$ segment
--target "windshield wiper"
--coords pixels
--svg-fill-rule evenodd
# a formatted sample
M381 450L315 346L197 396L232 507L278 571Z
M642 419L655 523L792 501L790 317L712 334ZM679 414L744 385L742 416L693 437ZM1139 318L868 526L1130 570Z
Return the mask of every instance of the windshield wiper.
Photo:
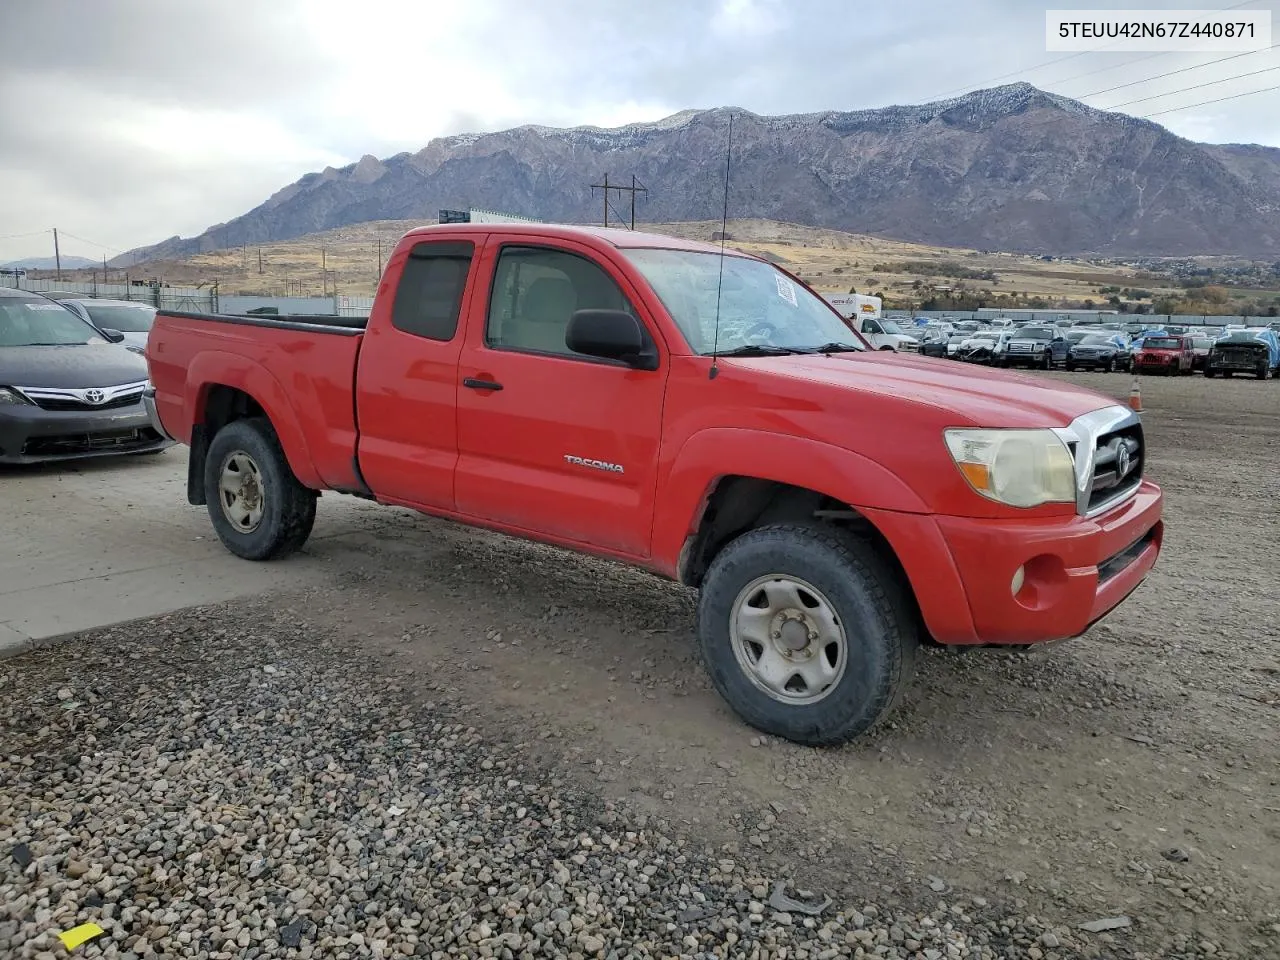
M797 354L807 352L794 348L769 345L749 344L726 350L719 351L715 356L726 357L780 356Z
M829 354L845 352L861 352L865 349L852 344L840 342L829 342L818 347L805 351L820 354Z

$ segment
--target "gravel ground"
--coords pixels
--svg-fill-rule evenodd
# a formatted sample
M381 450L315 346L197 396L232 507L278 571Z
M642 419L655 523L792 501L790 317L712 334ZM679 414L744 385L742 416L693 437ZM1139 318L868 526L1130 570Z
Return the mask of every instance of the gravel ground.
M64 954L55 932L95 920L107 933L81 950L83 957L302 957L487 956L498 957L701 956L828 958L847 956L950 958L1066 956L1074 937L1030 918L997 918L985 902L936 901L916 909L862 902L829 907L817 918L768 906L775 879L749 858L676 837L644 815L635 817L560 778L554 769L530 767L520 743L491 743L442 704L413 705L400 688L263 603L135 624L41 653L36 663L11 663L3 672L0 832L5 842L0 874L0 954L44 959Z
M1280 384L1195 379L1143 380L1152 473L1168 494L1166 554L1147 584L1110 619L1079 641L1027 655L924 656L916 686L887 726L848 748L818 752L756 735L731 716L707 685L693 650L690 594L642 573L386 509L333 552L330 586L107 630L0 664L0 957L63 957L55 932L89 919L108 929L78 956L603 956L1100 958L1280 958L1280 627L1273 581L1280 530ZM772 909L766 901L780 879L834 898L820 917ZM1070 378L1124 396L1128 377L1079 374ZM1130 925L1094 933L1081 925L1121 915Z

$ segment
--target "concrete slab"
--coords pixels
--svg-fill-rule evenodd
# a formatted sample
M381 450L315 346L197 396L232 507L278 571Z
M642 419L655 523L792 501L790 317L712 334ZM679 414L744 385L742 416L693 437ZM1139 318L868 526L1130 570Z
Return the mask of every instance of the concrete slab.
M0 658L30 650L34 641L186 608L309 583L326 576L326 554L348 534L369 528L375 517L389 520L387 509L349 497L323 496L313 538L302 554L279 563L252 563L230 555L214 535L205 508L191 506L185 500L186 447L176 447L160 455L137 458L108 458L80 463L0 471Z

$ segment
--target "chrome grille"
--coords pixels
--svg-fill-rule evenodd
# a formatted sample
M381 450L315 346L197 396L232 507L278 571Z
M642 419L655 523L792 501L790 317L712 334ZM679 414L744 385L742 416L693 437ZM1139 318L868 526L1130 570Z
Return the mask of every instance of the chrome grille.
M83 412L124 407L140 403L143 391L147 385L147 380L99 388L91 387L74 389L66 388L14 387L22 394L42 409L52 411L74 411Z
M1143 437L1141 425L1136 424L1099 437L1096 442L1088 506L1092 509L1133 491L1140 485L1143 473Z
M1076 505L1078 514L1091 516L1116 506L1136 493L1144 475L1145 441L1139 414L1125 407L1117 405L1092 412L1077 418L1067 427L1056 431L1066 444L1074 459L1077 486Z

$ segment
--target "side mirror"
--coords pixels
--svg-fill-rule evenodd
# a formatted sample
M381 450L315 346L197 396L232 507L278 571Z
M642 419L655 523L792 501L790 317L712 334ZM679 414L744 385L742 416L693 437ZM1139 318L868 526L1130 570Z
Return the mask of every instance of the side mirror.
M572 314L566 330L565 341L567 346L576 353L619 361L637 369L657 370L657 354L639 321L626 311L599 309L581 309Z
M110 343L119 343L125 340L125 334L122 332L113 328L100 328L100 332Z

